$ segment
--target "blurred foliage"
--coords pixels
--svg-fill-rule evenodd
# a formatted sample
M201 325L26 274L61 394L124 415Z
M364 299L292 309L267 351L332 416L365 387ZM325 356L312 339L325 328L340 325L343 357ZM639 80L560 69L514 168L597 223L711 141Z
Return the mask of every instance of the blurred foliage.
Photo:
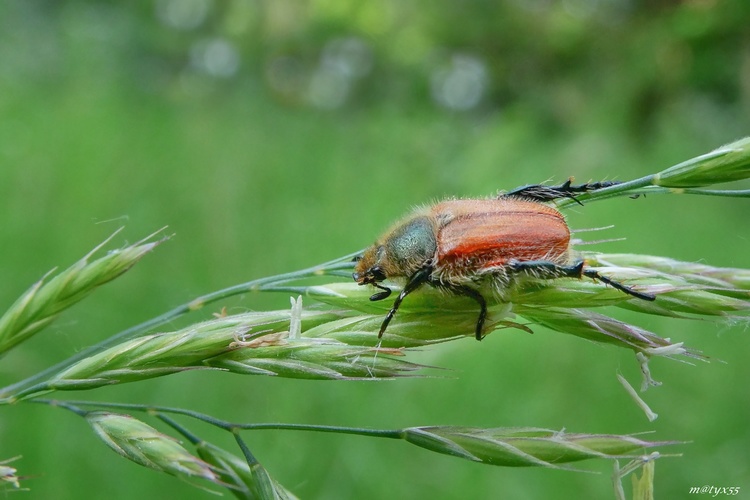
M541 0L497 2L450 2L436 7L432 2L387 0L361 5L357 2L280 0L157 0L136 5L89 1L34 1L4 3L2 25L4 84L19 85L68 82L83 70L100 81L152 94L192 97L235 89L265 91L281 104L294 107L348 110L388 106L417 110L431 105L486 114L521 107L542 125L559 133L585 119L594 107L614 118L617 126L644 138L656 126L662 112L688 106L695 113L709 112L736 121L747 114L750 103L750 6L743 2L711 0L639 2L626 0Z
M318 263L362 248L410 206L449 195L477 196L547 179L627 179L661 169L748 134L750 127L750 3L731 0L521 0L472 2L292 0L159 0L140 2L10 0L0 3L0 275L0 304L8 305L53 266L68 266L123 223L132 242L167 224L176 235L124 278L68 312L49 334L32 340L1 360L1 385L32 374L83 347L209 290ZM650 426L616 381L615 370L636 381L639 373L631 355L544 331L492 335L480 344L469 339L422 353L414 361L453 368L450 378L376 383L302 382L195 373L91 392L92 398L184 406L238 421L279 421L397 428L416 425L537 426L579 432L626 433L656 429L655 439L687 440L683 457L659 460L656 496L683 497L692 485L750 485L750 397L737 381L750 379L744 328L651 319L641 325L706 352L717 362L695 366L661 361L650 368L665 385L643 396L661 417ZM598 467L605 475L490 468L358 437L266 432L246 436L252 451L276 479L303 498L438 498L515 496L550 499L567 490L589 498L610 495L608 463ZM2 409L0 460L23 454L14 464L33 498L76 498L106 494L112 499L174 495L202 497L187 485L128 464L101 446L82 421L42 406L20 405ZM656 254L724 266L748 267L747 200L649 197L569 210L570 225L581 228L617 225L602 238L629 237L602 250ZM226 305L232 311L287 307L288 297L249 296Z

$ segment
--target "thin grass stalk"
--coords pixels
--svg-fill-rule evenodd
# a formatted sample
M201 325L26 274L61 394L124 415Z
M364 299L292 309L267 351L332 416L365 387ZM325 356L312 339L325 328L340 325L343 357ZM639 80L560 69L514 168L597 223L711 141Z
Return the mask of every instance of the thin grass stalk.
M722 183L733 182L750 178L750 136L739 140L656 173L601 189L577 195L575 199L558 200L557 205L563 208L582 202L587 202L623 196L632 196L659 194L691 194L738 197L750 197L750 190L704 190L699 188Z
M641 458L646 450L680 443L676 441L648 441L632 435L570 433L546 429L525 427L517 428L486 428L443 426L423 426L392 430L298 424L264 423L233 423L192 411L159 406L81 401L65 402L65 405L106 408L113 410L146 411L152 413L172 413L189 416L234 433L239 431L282 430L307 431L357 435L401 440L431 451L490 465L512 467L527 467L566 468L561 465L590 459ZM55 404L52 400L35 400L40 403ZM191 441L198 442L194 437Z

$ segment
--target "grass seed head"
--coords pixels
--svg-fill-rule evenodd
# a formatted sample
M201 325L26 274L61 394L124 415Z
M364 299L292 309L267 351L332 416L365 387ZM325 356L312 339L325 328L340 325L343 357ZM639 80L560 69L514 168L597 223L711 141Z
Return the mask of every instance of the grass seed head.
M485 429L461 427L416 427L404 430L406 440L418 446L442 453L492 465L505 466L536 466L557 468L562 464L593 458L609 458L636 457L641 455L644 449L676 443L673 442L650 442L628 435L572 434L560 431L532 428L503 428Z
M655 175L653 183L661 187L680 188L699 187L741 180L750 177L750 136L738 141L728 144L702 156L695 158L669 168Z
M98 259L90 260L92 254L112 238L113 235L83 258L45 283L46 276L29 288L7 311L0 319L0 353L4 352L38 332L55 320L61 312L80 301L100 286L116 278L126 272L146 254L167 238L150 242L145 240L118 250L111 251Z
M138 464L155 470L186 479L200 478L219 484L219 478L212 466L191 454L175 439L159 432L152 427L128 415L103 412L91 412L85 416L97 435L113 450L124 457Z

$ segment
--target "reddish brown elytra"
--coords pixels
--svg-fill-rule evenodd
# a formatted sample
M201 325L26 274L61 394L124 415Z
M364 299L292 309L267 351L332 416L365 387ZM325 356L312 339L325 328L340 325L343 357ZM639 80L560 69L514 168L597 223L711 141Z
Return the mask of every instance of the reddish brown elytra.
M391 293L391 289L379 283L389 278L406 278L406 283L383 322L379 332L380 338L405 297L425 283L475 300L481 306L475 332L477 340L481 340L487 311L486 302L479 288L488 281L499 287L507 286L516 274L527 272L543 278L587 277L600 281L639 299L654 300L654 295L642 293L603 276L594 270L585 268L583 260L570 258L570 230L562 214L546 202L559 198L574 198L575 194L606 188L617 183L613 182L592 183L573 186L570 180L559 186L530 185L490 199L449 200L419 209L392 227L358 259L353 277L360 285L370 284L381 290L369 298L374 301L386 299Z

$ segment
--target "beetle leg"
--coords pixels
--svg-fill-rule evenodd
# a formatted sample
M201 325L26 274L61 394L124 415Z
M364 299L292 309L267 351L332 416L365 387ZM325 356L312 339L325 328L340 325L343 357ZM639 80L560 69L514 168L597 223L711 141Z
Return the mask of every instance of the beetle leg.
M583 269L583 275L602 282L611 286L614 288L632 296L644 300L653 301L657 298L653 295L639 292L607 277L601 275L596 271L592 269Z
M581 278L583 271L583 261L577 262L570 266L562 266L551 261L544 260L522 261L513 260L509 264L510 270L516 272L523 272L527 271L534 272L541 272L542 277L554 278L561 277L574 277Z
M583 205L579 200L575 198L574 194L579 193L584 193L609 187L621 183L617 181L607 181L572 185L572 178L558 186L532 185L523 186L498 196L501 198L508 197L518 197L542 202L549 201L560 198L568 198L573 200L580 205Z
M392 291L391 289L378 284L379 283L373 283L371 284L382 291L374 294L370 297L370 301L377 301L382 300L386 298L391 295Z
M616 289L634 297L644 300L651 301L655 300L655 296L650 294L642 293L600 274L596 271L592 269L584 269L584 261L580 260L568 266L562 266L549 261L519 261L511 262L509 266L513 271L543 271L543 273L551 275L550 278L561 277L581 278L585 276L611 286Z
M480 313L476 324L476 328L475 332L476 340L481 341L483 338L483 328L487 313L487 308L486 301L479 291L478 291L473 288L463 285L452 285L450 286L446 286L449 290L458 295L463 295L471 298L479 304L480 308Z
M396 299L391 309L386 316L381 326L378 336L378 338L381 338L388 325L396 313L404 298L423 284L429 281L429 278L433 271L433 266L425 266L420 269L409 278L406 284Z

